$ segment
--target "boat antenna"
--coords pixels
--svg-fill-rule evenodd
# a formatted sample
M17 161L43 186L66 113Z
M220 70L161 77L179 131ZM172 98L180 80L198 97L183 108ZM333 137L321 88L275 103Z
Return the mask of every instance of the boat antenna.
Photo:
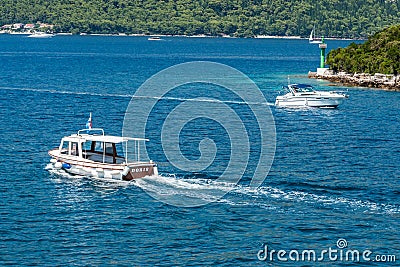
M288 80L288 85L290 85L290 79L289 74L287 78Z
M86 128L88 129L89 132L92 128L92 112L90 112L90 115L88 120L86 124Z

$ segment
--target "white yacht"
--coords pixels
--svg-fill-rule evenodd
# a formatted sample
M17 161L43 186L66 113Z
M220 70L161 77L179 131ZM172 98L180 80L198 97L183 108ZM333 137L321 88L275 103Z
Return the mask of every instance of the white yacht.
M335 108L345 100L349 97L345 92L339 91L316 91L313 86L305 84L291 84L283 87L284 91L284 95L280 95L276 97L275 105L282 107L310 107L331 108Z
M54 34L43 32L35 32L31 34L27 37L32 38L50 38L54 36Z
M151 36L153 37L149 37L148 40L151 41L161 41L164 39L159 38L161 37L155 36Z
M103 129L89 127L89 129L80 130L76 133L62 138L59 147L48 151L54 168L63 170L71 174L99 178L129 181L136 178L142 178L148 176L158 176L158 169L156 164L152 161L140 161L140 142L150 141L148 139L123 137L117 136L105 135ZM128 142L133 142L134 146L134 152L131 159L128 158ZM125 151L122 150L124 145Z

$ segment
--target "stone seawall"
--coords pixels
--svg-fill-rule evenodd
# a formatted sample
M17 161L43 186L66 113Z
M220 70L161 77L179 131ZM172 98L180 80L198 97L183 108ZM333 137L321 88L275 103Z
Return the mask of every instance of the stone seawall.
M394 91L400 91L400 75L395 76L391 75L381 74L377 73L373 75L362 73L357 73L353 74L342 72L334 73L330 70L326 70L323 74L318 74L315 72L309 72L308 77L311 78L328 80L334 82L340 83L345 85L365 87L372 88L376 88Z

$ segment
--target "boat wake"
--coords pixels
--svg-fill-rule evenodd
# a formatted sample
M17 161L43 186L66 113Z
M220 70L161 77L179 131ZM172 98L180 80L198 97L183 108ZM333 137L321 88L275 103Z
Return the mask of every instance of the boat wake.
M265 102L247 102L241 101L219 100L215 99L195 98L166 97L144 96L138 96L126 94L111 94L105 93L83 92L78 92L62 90L46 89L24 88L0 87L0 90L19 91L24 91L44 93L58 94L69 95L85 95L89 96L110 97L122 98L135 99L148 99L165 100L187 102L185 101L194 102L209 102L213 103L218 102L229 104L248 105L260 105L275 106L275 103Z
M287 191L274 187L268 186L263 186L256 188L204 178L182 178L171 175L167 176L157 176L147 177L130 181L121 181L113 179L95 178L89 178L108 189L110 185L114 188L124 188L133 185L142 189L160 201L167 199L173 199L174 203L189 199L205 203L214 202L221 203L233 206L252 206L269 210L285 208L289 206L294 208L298 205L327 208L337 210L345 210L376 214L400 214L400 205L381 203L344 197L338 197L293 190ZM71 175L62 170L53 168L51 163L45 167L51 174L68 178L87 178L83 176ZM225 195L222 199L219 197Z
M289 202L293 204L300 203L300 204L313 206L318 205L325 208L358 211L370 213L387 214L400 214L400 206L391 204L377 203L369 201L342 197L329 196L299 191L285 191L276 187L264 186L256 188L229 183L219 182L215 180L205 179L185 179L173 177L168 177L158 176L139 179L133 182L147 192L150 191L158 195L176 196L185 195L185 197L200 198L205 201L213 200L231 205L247 205L270 209L275 209L284 206ZM219 199L214 196L223 195L226 193L225 197Z
M358 211L383 214L396 214L400 213L400 206L396 205L379 203L363 200L341 197L329 196L299 191L284 191L278 188L266 186L251 190L246 188L242 188L238 190L240 193L249 195L263 199L279 200L287 202L299 203L303 203L307 205L320 205L326 208L338 209Z

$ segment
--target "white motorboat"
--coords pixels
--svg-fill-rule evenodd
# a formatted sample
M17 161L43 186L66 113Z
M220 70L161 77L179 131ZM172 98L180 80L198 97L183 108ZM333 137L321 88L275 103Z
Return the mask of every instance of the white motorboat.
M310 107L331 108L335 108L345 100L348 96L346 92L338 91L316 91L313 86L305 84L291 84L283 87L284 91L284 95L280 95L276 97L275 105L282 107Z
M148 40L151 41L159 41L164 40L157 36L151 36L153 37L149 37Z
M80 130L76 133L62 138L59 147L48 151L54 168L63 170L71 174L99 178L129 181L138 178L142 178L148 176L158 176L158 169L156 164L152 161L140 161L140 142L150 141L148 139L123 137L117 136L105 135L103 129L89 127L89 129ZM128 142L134 142L134 148L133 159L128 159ZM122 151L124 147L126 151Z
M50 38L54 36L54 34L43 32L35 32L31 34L27 37L32 38Z

